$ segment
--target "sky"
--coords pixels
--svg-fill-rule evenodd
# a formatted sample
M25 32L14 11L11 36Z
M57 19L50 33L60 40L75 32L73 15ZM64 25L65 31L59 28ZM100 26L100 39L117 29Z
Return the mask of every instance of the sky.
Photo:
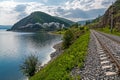
M57 16L65 18L71 20L75 22L77 21L93 19L99 16L99 15L103 15L104 13L107 9L115 0L0 0L0 25L12 25L14 24L23 18L27 16L33 12L36 11L41 11L49 14L53 16Z

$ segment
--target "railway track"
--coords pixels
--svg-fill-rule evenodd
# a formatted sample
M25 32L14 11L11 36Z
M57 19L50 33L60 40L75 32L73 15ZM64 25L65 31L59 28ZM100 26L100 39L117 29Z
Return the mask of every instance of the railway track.
M112 51L111 50L108 46L109 45L104 44L106 43L101 40L103 38L100 39L101 36L107 37L105 36L102 34L102 36L99 32L98 34L97 32L92 30L91 32L93 36L95 39L97 47L97 52L99 55L101 67L104 71L104 74L107 76L119 76L120 74L120 61L119 56L115 56L117 55ZM110 37L109 39L111 39Z
M108 34L103 33L99 31L96 31L99 33L103 35L104 36L105 36L110 39L114 41L119 44L120 44L120 40L115 39L119 37L115 36L114 38L110 37Z

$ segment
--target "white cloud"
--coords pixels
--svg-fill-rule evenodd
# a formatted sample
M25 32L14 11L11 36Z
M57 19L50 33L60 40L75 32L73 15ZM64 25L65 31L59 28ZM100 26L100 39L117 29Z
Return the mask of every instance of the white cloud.
M13 11L14 8L17 4L12 1L3 1L5 2L1 2L0 5L0 24L4 24L9 25L7 24L12 24L17 21L15 17L18 15L18 14Z
M44 5L40 3L33 2L29 2L31 3L28 3L28 5L26 9L26 13L30 14L31 12L36 11L42 10L42 8ZM45 7L44 6L44 8L45 8Z
M49 6L44 4L44 3L36 2L16 2L13 0L10 0L6 1L1 1L0 4L0 24L3 24L7 25L16 23L18 21L24 17L30 14L31 12L38 11L46 12L47 13L54 16L59 16L67 18L72 20L75 21L87 19L91 18L89 16L91 15L86 15L86 11L87 12L93 13L91 12L90 11L90 10L94 12L94 9L99 10L99 9L108 8L108 7L111 3L112 1L116 1L114 0L86 0L66 0L66 3L59 5L49 5ZM44 2L47 3L48 1L49 0L44 0ZM98 14L99 16L99 13L96 12L96 16ZM82 15L83 13L84 15L84 16ZM22 9L19 8L24 8ZM101 12L103 13L102 10ZM86 18L83 18L84 17Z
M46 3L49 1L47 0L42 0Z
M44 5L40 3L34 2L25 3L10 1L2 1L4 2L0 2L0 24L5 25L12 25L24 17L26 16L24 16L25 14L28 15L32 12L35 11L40 11L47 12L44 10L48 9L46 7L42 8ZM20 6L18 5L22 6L26 6L25 9L21 10L20 11L16 10L16 7ZM20 17L22 18L19 18Z
M73 0L71 1L67 1L65 4L64 8L67 9L72 9L70 8L74 9L78 8L84 10L96 9L105 8L109 7L110 4L116 0ZM104 2L109 2L109 4L105 4L108 6L106 6L102 4Z

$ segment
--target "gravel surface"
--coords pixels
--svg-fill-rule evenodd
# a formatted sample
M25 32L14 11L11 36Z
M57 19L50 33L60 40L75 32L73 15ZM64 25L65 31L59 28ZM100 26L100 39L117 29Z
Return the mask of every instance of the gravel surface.
M120 42L120 36L113 35L101 32L98 33L100 33L111 38L115 39L115 40Z
M104 50L105 49L102 49L101 45L98 43L94 35L92 33L90 36L90 40L88 50L88 55L87 55L85 60L84 67L81 69L75 68L71 71L71 75L73 76L78 75L80 75L81 79L84 80L120 80L120 76L116 75L111 75L107 76L105 73L108 71L110 71L115 72L116 70L115 65L114 67L114 62L113 64L107 55L104 57L107 57L107 61L109 61L109 63L101 64L102 61L100 56L102 56L98 53L100 53L100 49L104 51L102 52L105 52L101 55L105 55L103 54L107 52L105 51ZM119 59L120 53L119 54L120 49L120 45L117 43L113 41L99 33L94 31L96 35L99 39L101 41L105 44L103 45L106 45L115 56L118 56ZM112 67L108 69L109 68L103 69L102 67L106 65L112 65ZM120 37L115 36L115 37L112 35L108 35L112 38L114 38L120 40ZM77 80L79 79L74 79Z
M118 42L114 42L117 46L116 48L115 46L115 50L114 48L115 52L113 52L118 54L119 57L120 55L120 36L117 36L108 34L101 32L99 32L103 35L104 35L109 38L113 39L113 40Z
M104 42L104 43L116 57L117 55L119 59L120 56L120 44L119 44L116 42L112 40L105 36L101 35L101 34L96 32L97 35L99 39L103 42ZM106 35L114 39L119 41L120 39L120 37L115 36L103 33Z
M97 47L96 42L93 36L92 35L91 33L90 38L89 46L88 50L88 54L85 61L84 67L81 72L80 74L82 79L83 80L99 80L104 78L104 72L101 67L100 63L99 54L97 54Z

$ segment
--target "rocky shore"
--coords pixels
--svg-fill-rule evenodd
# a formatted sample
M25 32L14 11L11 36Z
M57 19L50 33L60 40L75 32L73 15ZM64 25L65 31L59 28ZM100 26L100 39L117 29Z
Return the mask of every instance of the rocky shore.
M39 70L43 68L49 64L51 62L62 53L63 53L64 50L62 48L62 42L55 44L53 47L55 50L56 51L50 54L51 60L47 63L42 66L40 66Z
M55 58L63 52L62 46L62 42L61 42L57 44L52 47L56 50L56 51L52 53L51 52L50 58L51 56L51 59Z

